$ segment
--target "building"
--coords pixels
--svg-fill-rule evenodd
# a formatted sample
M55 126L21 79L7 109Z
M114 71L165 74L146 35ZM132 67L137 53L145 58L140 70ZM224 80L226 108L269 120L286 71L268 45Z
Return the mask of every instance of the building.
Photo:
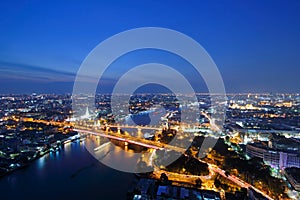
M300 155L298 151L294 151L286 149L285 150L283 149L271 148L263 143L261 142L257 142L253 143L250 143L246 145L246 152L248 156L262 158L265 163L275 168L279 169L283 169L289 167L296 167L300 168Z
M159 187L158 185L157 196L156 200L175 199L181 200L190 199L195 199L214 200L220 200L221 198L219 193L214 191L208 190L197 190L189 188L180 187L172 186L164 186L160 185Z
M256 143L248 143L246 146L246 152L248 156L253 157L263 158L266 151L267 151L266 146L263 145L263 143L258 142Z
M300 168L296 168L292 167L293 168L287 168L284 170L284 174L289 182L295 190L300 191Z
M89 109L90 108L86 107L86 111L84 115L80 117L82 118L80 119L90 119L92 116L89 111Z
M136 187L132 188L132 192L129 192L128 199L132 199L136 200L141 199L154 199L158 200L173 199L181 200L192 199L215 200L220 200L221 198L220 193L218 192L213 191L209 190L199 190L195 188L189 188L177 186L173 186L169 184L165 185L160 184L160 183L153 179L143 178L141 178L137 184Z

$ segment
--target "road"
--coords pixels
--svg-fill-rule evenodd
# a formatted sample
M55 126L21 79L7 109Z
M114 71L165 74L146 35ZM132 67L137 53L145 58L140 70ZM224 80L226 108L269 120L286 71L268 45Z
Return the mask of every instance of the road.
M221 169L214 165L207 163L209 165L209 169L215 172L216 173L217 173L229 180L235 183L241 187L248 188L252 189L259 193L265 197L270 200L273 200L273 198L272 198L263 192L246 182L235 176L231 175L226 176L225 173L225 171Z
M181 153L185 153L186 149L170 145L148 140L141 138L137 138L129 135L125 135L117 133L111 132L105 132L101 130L91 130L81 126L76 125L77 128L74 129L74 131L85 133L117 140L135 144L149 148L156 149L164 149L173 150ZM241 187L250 188L254 190L270 200L274 200L273 199L262 191L249 184L235 176L231 175L226 176L225 171L221 169L214 165L208 163L200 159L199 160L204 163L208 164L210 170L214 172L219 174L229 180L235 183ZM29 118L27 119L23 119L23 121L27 121L54 125L63 126L68 126L72 125L72 124L65 122L58 122L42 120L34 120ZM215 129L219 130L219 128L214 124L213 123L210 118L206 113L201 113L204 115L211 121L212 125ZM181 175L180 178L178 180L182 179Z
M111 134L102 133L94 131L91 131L83 129L77 129L77 128L72 130L82 133L89 134L97 136L105 137L111 139L113 139L126 142L128 143L135 144L149 148L156 149L163 149L163 147L158 147L160 146L156 145L149 144L150 142L147 143L142 141L136 141L137 138L135 138L131 136L127 136L123 135L110 133Z
M220 127L219 129L218 125L216 125L214 121L207 113L203 112L200 113L205 116L210 122L210 126L212 126L210 128L215 131L218 132L220 132Z
M177 151L182 153L186 152L184 151L186 150L179 147L176 147L169 145L164 144L153 141L142 139L137 138L132 136L117 134L119 133L112 133L112 131L109 135L106 133L101 133L94 131L90 131L82 129L74 129L75 131L82 132L95 135L106 137L113 139L115 139L119 138L119 140L127 141L127 142L155 149L168 149ZM263 192L248 183L247 183L235 176L231 175L227 176L225 175L225 171L221 169L216 166L199 159L200 161L205 163L208 164L210 170L214 172L219 174L229 180L235 183L241 187L247 188L251 188L265 197L270 200L274 200L272 198ZM204 178L200 176L198 176L184 175L175 173L167 172L167 174L174 176L174 175L178 177L177 179L175 176L173 180L188 182L190 182L190 177L197 178Z

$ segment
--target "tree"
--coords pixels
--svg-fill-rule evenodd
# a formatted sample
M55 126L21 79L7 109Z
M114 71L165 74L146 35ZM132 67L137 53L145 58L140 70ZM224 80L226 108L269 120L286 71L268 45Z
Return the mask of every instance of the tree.
M217 177L214 182L215 187L218 188L221 186L221 183L219 179Z
M164 173L162 173L160 177L161 184L166 185L169 183L168 176Z
M202 180L199 178L198 178L195 180L196 186L201 188L202 186Z
M225 139L226 142L229 142L230 137L228 136L226 136Z

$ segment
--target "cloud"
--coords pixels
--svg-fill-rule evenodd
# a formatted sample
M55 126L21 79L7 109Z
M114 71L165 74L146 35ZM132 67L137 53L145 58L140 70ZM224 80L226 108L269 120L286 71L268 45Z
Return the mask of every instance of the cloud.
M6 62L0 61L0 93L29 93L33 92L46 93L68 93L72 92L74 81L77 73L60 70L56 70L27 64ZM112 91L111 87L114 85L115 81L108 78L102 78L98 89L101 89L101 92ZM80 76L81 84L97 84L99 80L95 80L95 77L85 76Z
M61 70L55 70L38 66L30 65L29 64L17 63L6 62L0 61L0 78L3 79L7 79L12 81L17 80L25 80L37 82L65 82L74 81L76 74L72 72L69 72Z

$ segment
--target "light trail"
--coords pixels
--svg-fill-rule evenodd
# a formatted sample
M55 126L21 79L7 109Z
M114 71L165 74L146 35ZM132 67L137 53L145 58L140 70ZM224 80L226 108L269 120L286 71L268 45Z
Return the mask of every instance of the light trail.
M131 139L123 138L120 137L121 135L119 137L117 136L110 135L102 133L90 131L82 129L72 129L75 131L89 134L98 136L105 137L110 139L114 139L120 141L127 142L132 144L136 144L141 146L154 149L159 150L157 149L161 150L164 148L157 146L153 145L144 143L142 142L135 141ZM124 136L125 138L125 135Z
M272 198L258 189L248 183L247 183L235 176L231 175L226 176L225 171L219 168L207 163L208 164L210 169L226 178L227 179L235 183L240 186L245 188L249 188L254 190L259 193L265 197L270 200L273 200L273 198Z
M178 147L166 144L158 143L156 142L143 139L136 138L132 136L127 136L119 134L118 135L114 135L103 133L85 130L86 129L78 129L74 128L73 130L79 132L81 132L93 135L105 137L111 139L113 139L130 143L135 144L149 148L156 149L156 150L169 149L177 151L183 153L185 152L185 149ZM227 176L225 175L225 171L213 165L199 159L200 161L205 163L208 164L209 168L210 169L215 172L218 173L227 179L233 182L242 187L249 188L251 188L265 197L270 200L274 200L272 198L263 192L248 183L247 183L235 176L231 175ZM41 120L35 120L27 118L23 118L23 121L42 123L60 126L73 126L73 124L65 122L60 122ZM127 126L123 126L121 127L128 128L134 128L147 129L151 128L152 129L159 130L161 129L153 127ZM211 119L206 113L202 112L202 114L210 120L211 124L211 126L215 128L216 130L220 130L219 128ZM119 126L110 126L113 127L117 127L122 128ZM151 143L153 144L147 144L144 142ZM136 140L143 140L141 141L134 141ZM96 149L99 148L98 146ZM122 138L125 137L127 138Z

